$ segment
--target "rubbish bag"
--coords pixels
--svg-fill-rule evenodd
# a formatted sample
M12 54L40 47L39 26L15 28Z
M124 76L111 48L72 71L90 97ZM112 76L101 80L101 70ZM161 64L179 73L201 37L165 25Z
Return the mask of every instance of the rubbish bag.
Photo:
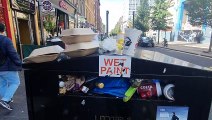
M124 95L127 90L130 86L130 84L129 79L123 78L101 78L97 80L96 83L103 83L104 85L104 87L103 88L99 88L97 85L93 90L93 93L103 94L107 94L112 95L118 97L124 97Z

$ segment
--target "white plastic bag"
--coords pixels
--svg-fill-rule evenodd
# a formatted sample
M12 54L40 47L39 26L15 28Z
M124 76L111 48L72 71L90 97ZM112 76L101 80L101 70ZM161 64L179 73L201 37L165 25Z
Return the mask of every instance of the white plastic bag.
M103 40L101 44L102 49L105 51L111 51L109 52L114 51L116 50L116 39L108 38L107 38Z

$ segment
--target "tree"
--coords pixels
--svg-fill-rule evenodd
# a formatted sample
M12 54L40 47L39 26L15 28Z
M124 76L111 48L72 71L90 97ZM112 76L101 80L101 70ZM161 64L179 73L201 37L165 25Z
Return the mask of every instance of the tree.
M120 17L118 22L116 24L114 29L112 29L111 33L112 35L116 35L122 32L121 27L123 23L123 17L124 16Z
M50 32L53 37L54 35L54 31L56 27L56 24L53 19L54 19L54 16L52 15L48 15L45 17L45 21L43 21L44 27L49 34Z
M118 24L117 23L114 29L112 29L111 33L112 35L116 35L122 32L121 30L121 26Z
M191 25L206 25L212 28L212 0L187 0L185 8L187 10L189 18L189 21ZM208 52L211 52L212 42L212 34L211 32L210 44Z
M142 0L139 9L138 7L138 11L135 19L135 28L136 28L144 32L148 31L149 29L150 12L150 7L148 1L149 0Z
M151 26L153 30L158 30L158 45L159 43L159 38L160 36L159 37L160 30L165 30L167 29L167 25L168 17L172 16L171 15L168 10L169 6L170 8L170 3L168 1L164 0L155 0L155 6L152 7L151 17L150 18L151 22Z

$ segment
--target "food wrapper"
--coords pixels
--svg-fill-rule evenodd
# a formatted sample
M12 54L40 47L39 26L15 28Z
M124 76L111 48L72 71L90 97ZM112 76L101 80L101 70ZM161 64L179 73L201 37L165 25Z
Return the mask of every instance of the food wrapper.
M116 54L121 55L123 54L124 42L124 34L119 34L117 35L117 39L116 43L117 41L116 46Z

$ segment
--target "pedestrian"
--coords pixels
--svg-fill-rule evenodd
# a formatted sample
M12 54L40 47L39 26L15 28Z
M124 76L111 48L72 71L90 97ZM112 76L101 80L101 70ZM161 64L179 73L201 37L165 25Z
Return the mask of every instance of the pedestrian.
M17 52L14 47L12 42L8 37L4 36L5 27L4 24L0 23L0 62L0 106L9 110L13 110L12 109L9 104L12 100L12 98L13 96L20 84L20 79L18 73L18 71L21 71L22 67L22 62Z

